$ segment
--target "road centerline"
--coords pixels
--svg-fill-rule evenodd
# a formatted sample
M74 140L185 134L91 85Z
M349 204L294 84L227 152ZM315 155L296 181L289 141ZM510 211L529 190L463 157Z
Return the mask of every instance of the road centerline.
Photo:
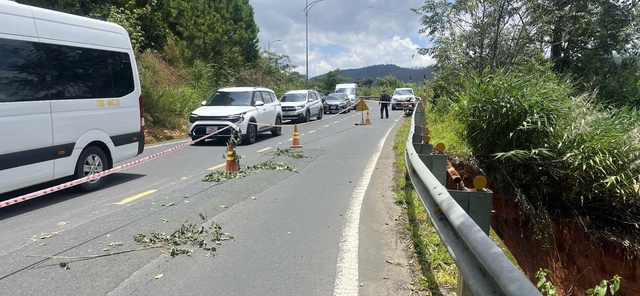
M149 190L138 194L124 199L119 202L113 204L118 205L122 205L135 200L137 199L153 193L157 191L158 190Z

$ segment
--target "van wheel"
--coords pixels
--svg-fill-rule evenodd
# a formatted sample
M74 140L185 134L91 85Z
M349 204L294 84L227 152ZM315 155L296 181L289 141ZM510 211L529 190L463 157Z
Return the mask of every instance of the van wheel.
M275 126L276 126L271 132L273 136L278 136L282 134L281 130L282 130L281 124L282 126L282 120L280 116L278 116L276 117Z
M247 131L244 138L243 139L243 143L247 145L248 145L252 144L256 142L257 134L257 126L254 124L256 123L252 121L248 124L247 129Z
M75 176L78 179L102 172L110 168L105 154L102 149L92 146L85 149L82 153L76 165ZM79 185L80 189L84 191L92 191L104 185L107 176L105 176L85 182Z

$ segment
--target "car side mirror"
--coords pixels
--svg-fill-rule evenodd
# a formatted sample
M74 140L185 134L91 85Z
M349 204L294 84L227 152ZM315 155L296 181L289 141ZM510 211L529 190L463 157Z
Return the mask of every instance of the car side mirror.
M206 100L204 101L202 101L201 104L203 106L205 106L207 102Z
M254 105L254 106L259 107L265 105L263 101L256 101Z

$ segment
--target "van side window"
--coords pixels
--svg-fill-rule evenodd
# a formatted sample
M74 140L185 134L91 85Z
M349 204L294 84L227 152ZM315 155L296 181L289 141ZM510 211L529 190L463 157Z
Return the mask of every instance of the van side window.
M122 97L134 91L134 81L129 54L122 52L110 51L17 40L13 40L0 38L0 102L51 100Z

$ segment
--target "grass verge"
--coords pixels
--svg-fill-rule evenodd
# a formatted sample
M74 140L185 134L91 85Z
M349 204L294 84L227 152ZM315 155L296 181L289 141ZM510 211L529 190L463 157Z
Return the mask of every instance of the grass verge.
M394 174L396 201L406 211L407 222L406 226L413 246L416 259L413 264L413 273L416 278L410 289L416 291L426 291L430 294L441 294L442 289L450 290L456 287L458 274L458 270L444 245L429 220L421 201L415 192L407 174L405 158L405 144L410 130L411 118L407 116L399 129L394 142L395 165Z

